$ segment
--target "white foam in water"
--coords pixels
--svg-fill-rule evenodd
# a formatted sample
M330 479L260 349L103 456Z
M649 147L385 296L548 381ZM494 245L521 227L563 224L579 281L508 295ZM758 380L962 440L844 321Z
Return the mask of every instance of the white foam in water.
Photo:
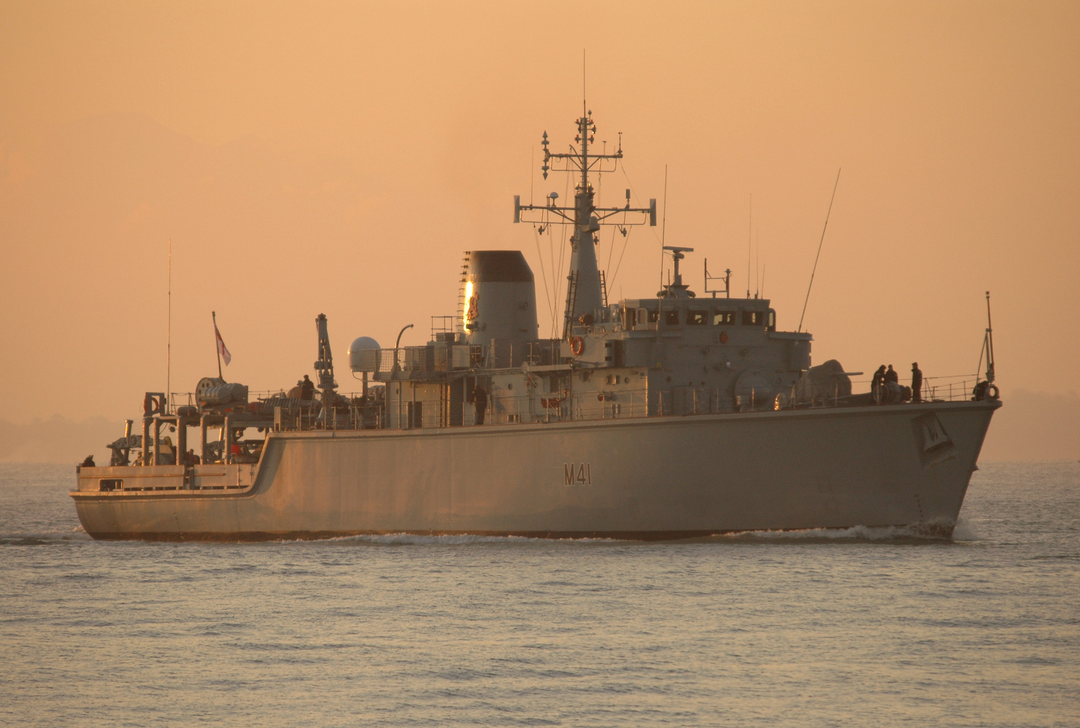
M936 540L943 540L943 536L928 531L923 527L878 527L856 526L851 528L837 529L771 530L746 531L718 534L706 540L724 540L728 541L761 539L781 541L811 541L822 540L845 541ZM647 543L603 538L572 538L552 539L532 537L457 534L453 535L429 535L402 533L387 534L371 534L328 538L325 542L357 542L384 545L444 545L553 543L576 544L603 543ZM955 538L959 540L977 540L973 532L968 526L963 533L957 532ZM689 539L696 542L702 539Z
M879 541L916 539L941 540L942 536L931 533L920 527L878 527L856 526L851 528L835 529L772 530L748 531L721 535L722 538L737 539L804 540L860 540Z
M385 545L461 545L494 543L503 544L551 543L618 543L615 539L592 538L572 539L548 539L532 537L458 534L450 535L429 535L401 533L391 534L371 534L330 538L325 540L331 542L347 542L351 541Z
M966 542L971 541L977 541L982 540L981 536L975 530L974 525L961 516L957 521L953 534L953 540Z

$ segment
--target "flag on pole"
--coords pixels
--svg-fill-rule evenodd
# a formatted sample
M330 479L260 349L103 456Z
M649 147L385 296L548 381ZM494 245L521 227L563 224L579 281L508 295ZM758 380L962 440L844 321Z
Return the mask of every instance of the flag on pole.
M231 361L231 355L224 342L216 324L216 318L214 324L216 338L217 350L219 355L227 366Z

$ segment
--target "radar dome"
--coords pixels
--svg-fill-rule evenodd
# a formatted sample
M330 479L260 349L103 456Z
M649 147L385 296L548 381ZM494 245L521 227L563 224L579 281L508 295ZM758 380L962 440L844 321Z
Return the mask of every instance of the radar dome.
M381 348L377 341L370 337L363 336L354 340L350 345L348 351L350 366L351 370L355 372L369 371L375 371L375 360L377 356L376 352ZM365 356L364 352L371 352Z

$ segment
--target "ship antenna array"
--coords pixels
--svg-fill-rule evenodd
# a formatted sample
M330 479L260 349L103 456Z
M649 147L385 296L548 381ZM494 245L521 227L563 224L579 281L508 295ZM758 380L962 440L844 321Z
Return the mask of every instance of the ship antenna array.
M571 327L579 314L586 315L603 306L599 273L596 261L594 233L603 225L617 224L622 228L642 224L656 225L656 199L651 199L648 207L631 207L629 190L625 207L601 207L596 205L595 194L589 178L591 173L598 175L616 171L623 156L620 131L618 147L614 152L593 153L589 147L595 141L596 125L583 99L583 114L576 122L577 136L567 152L551 152L548 132L543 132L541 144L543 152L542 175L545 181L551 171L567 172L578 178L573 205L560 205L556 194L549 195L543 205L521 204L520 194L514 196L514 223L527 222L547 227L553 223L573 226L571 263L568 278L568 292L564 321L564 336L568 336ZM643 216L639 221L626 220L627 213L637 213ZM618 223L605 221L617 215L623 216Z

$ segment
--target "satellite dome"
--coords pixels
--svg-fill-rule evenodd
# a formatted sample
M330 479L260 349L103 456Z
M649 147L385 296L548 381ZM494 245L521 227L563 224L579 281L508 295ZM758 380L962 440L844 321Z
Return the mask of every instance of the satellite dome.
M377 341L370 337L363 336L354 340L350 345L348 351L350 366L353 372L362 371L374 371L374 360L376 355L370 354L366 357L363 356L363 352L377 351L381 348Z

